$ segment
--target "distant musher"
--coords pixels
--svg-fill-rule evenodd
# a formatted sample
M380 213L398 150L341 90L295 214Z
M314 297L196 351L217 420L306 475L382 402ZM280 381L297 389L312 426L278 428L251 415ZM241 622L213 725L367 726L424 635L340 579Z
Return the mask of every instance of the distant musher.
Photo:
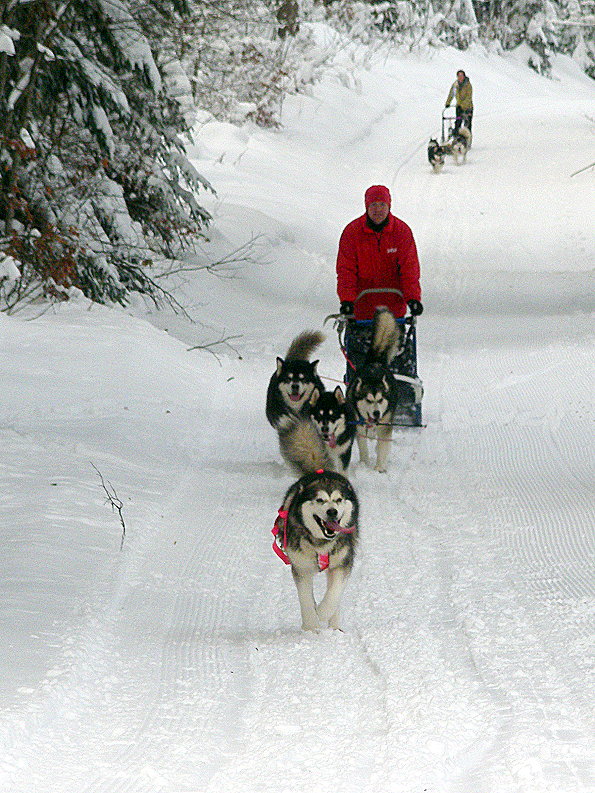
M456 75L456 79L450 89L448 96L446 100L445 107L449 107L454 97L456 101L456 117L453 131L456 136L462 123L471 133L473 109L472 87L469 79L463 70L459 70Z

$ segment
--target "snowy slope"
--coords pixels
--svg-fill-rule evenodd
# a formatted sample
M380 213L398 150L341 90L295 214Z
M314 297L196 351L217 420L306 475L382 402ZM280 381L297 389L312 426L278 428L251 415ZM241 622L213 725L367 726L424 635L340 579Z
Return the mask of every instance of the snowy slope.
M256 238L252 260L222 280L205 272L180 276L176 292L200 323L135 307L135 317L77 300L40 315L0 316L4 386L0 398L3 557L0 566L0 790L12 793L572 793L593 790L593 370L592 357L593 173L571 174L594 160L595 98L593 83L560 58L553 82L540 78L512 57L445 51L428 56L344 50L311 95L288 98L278 132L210 123L197 131L194 155L200 170L215 185L213 257ZM275 361L295 334L335 311L334 258L340 229L361 211L364 189L377 181L391 187L394 211L412 226L421 255L426 312L418 323L426 428L397 433L386 476L355 466L351 475L362 502L362 548L345 597L344 633L302 634L292 577L270 550L270 526L291 476L279 459L276 440L264 417L264 392ZM427 139L440 131L440 114L449 84L462 65L475 88L474 144L466 164L434 176L424 158ZM332 331L320 352L320 371L331 381L341 377L341 360ZM220 335L241 335L214 355L188 347ZM126 533L107 502L98 472L121 501Z

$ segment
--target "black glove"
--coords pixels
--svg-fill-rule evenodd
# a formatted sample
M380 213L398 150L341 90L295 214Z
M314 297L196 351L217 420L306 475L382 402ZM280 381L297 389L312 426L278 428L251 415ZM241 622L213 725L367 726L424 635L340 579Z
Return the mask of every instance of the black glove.
M408 305L410 312L412 316L420 316L423 312L423 306L421 302L415 299L408 301Z
M340 305L340 313L346 316L350 317L354 315L354 303L351 301L342 301Z

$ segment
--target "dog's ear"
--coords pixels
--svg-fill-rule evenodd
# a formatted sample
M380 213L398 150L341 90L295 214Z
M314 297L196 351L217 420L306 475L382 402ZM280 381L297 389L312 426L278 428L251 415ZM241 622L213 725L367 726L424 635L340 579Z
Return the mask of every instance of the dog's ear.
M345 398L342 391L341 386L337 386L334 391L334 395L337 400L337 402L341 405L345 403Z
M284 361L281 357L277 357L276 361L277 365L277 368L276 372L277 376L280 376Z
M354 487L353 486L349 480L347 480L347 486L348 484L347 491L348 497L354 506L357 499L357 498Z
M354 379L353 384L353 388L355 392L358 392L362 384L362 378L358 376Z
M384 387L388 392L389 388L389 385L386 377L383 377L382 382Z
M312 362L312 371L315 376L317 376L317 366L319 362L319 360L317 360Z
M310 397L309 402L313 408L316 404L320 396L320 392L318 388L314 388Z

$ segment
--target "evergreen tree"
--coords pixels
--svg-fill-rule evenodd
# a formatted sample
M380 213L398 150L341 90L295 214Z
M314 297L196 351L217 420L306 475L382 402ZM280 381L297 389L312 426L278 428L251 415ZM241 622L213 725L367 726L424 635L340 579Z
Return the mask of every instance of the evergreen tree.
M125 302L129 290L144 292L159 300L160 291L150 274L150 265L159 257L172 257L204 230L210 215L197 203L195 193L200 189L212 189L187 160L181 135L186 127L181 106L171 94L154 53L165 26L175 26L188 12L183 2L150 1L138 9L128 0L31 0L27 3L3 0L0 46L0 154L2 186L0 215L3 225L2 249L15 260L21 274L10 299L15 300L34 283L42 282L47 290L59 295L76 285L94 300Z

